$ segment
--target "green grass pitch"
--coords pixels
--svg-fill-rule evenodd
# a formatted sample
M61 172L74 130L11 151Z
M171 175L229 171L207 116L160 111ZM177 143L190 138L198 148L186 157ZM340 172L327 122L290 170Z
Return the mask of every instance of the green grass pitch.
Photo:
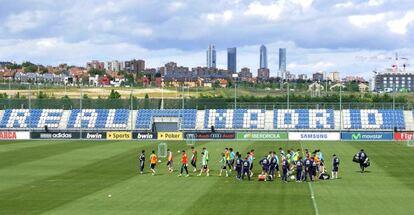
M210 151L210 165L212 177L198 177L193 174L189 177L178 177L179 157L177 150L189 150L189 146L182 142L166 142L175 154L175 164L176 172L168 175L165 160L157 166L158 173L155 177L148 173L143 175L137 174L137 154L144 148L147 152L147 157L152 149L156 150L159 142L117 141L1 141L0 146L0 214L190 214L339 214L376 214L412 214L414 210L414 149L401 143L387 142L272 142L203 141L195 144L199 152L203 146ZM258 159L270 150L275 150L279 147L296 149L302 146L311 150L319 148L323 151L327 162L327 169L331 169L331 154L336 153L341 158L340 179L311 183L299 183L291 182L283 185L278 178L275 182L238 181L234 178L234 174L227 178L218 176L219 164L219 155L225 147L233 147L235 151L246 152L251 149L256 150L255 173L259 172ZM352 156L361 148L365 149L371 160L371 166L365 174L358 173L359 166L351 161ZM145 167L148 172L149 163Z

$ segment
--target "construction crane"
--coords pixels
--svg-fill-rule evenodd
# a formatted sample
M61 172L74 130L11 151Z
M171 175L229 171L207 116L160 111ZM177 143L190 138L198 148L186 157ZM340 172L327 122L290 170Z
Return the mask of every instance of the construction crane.
M383 55L363 56L357 56L356 55L355 60L359 61L370 62L392 62L391 66L394 72L396 72L400 71L401 66L402 67L402 71L405 72L407 67L409 67L410 66L408 62L409 62L409 58L407 57L403 57L399 56L398 52L396 52L394 57L390 57Z

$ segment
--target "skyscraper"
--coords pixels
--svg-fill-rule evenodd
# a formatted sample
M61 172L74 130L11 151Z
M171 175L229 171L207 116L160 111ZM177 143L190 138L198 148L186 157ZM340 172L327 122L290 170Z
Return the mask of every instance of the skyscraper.
M213 45L209 45L207 52L206 61L207 67L210 68L216 68L216 55L215 46Z
M227 67L228 71L232 73L236 73L237 71L237 51L236 47L232 48L228 48L227 51Z
M267 65L267 50L266 46L262 45L261 44L260 51L260 69L267 68L268 68Z
M282 79L286 79L287 78L286 75L286 48L279 48L279 72L280 76Z

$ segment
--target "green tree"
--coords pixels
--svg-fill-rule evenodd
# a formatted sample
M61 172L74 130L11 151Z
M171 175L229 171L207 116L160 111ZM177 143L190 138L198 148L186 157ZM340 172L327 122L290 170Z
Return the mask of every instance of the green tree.
M113 89L112 89L109 96L107 97L110 99L117 99L121 98L121 97L120 93L116 91Z
M106 74L107 73L103 70L101 70L93 68L88 71L88 72L90 76L94 76L97 75L102 76Z
M217 80L213 82L212 87L215 88L220 88L220 82L221 81Z
M38 95L37 93L37 98L40 99L47 99L48 97L48 95L42 91L39 91Z
M144 99L144 108L147 109L149 108L149 95L147 94L145 94Z
M36 65L31 65L23 68L24 72L29 72L27 73L31 72L32 73L37 72L38 68Z

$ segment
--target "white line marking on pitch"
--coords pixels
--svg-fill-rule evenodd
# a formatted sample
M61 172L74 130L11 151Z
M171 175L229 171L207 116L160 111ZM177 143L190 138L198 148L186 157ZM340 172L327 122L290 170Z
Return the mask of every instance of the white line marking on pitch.
M311 197L315 213L315 215L319 215L319 212L316 201L312 185L311 183L313 182L309 182L308 185L311 195ZM303 153L304 150L302 142L300 142L301 148Z

